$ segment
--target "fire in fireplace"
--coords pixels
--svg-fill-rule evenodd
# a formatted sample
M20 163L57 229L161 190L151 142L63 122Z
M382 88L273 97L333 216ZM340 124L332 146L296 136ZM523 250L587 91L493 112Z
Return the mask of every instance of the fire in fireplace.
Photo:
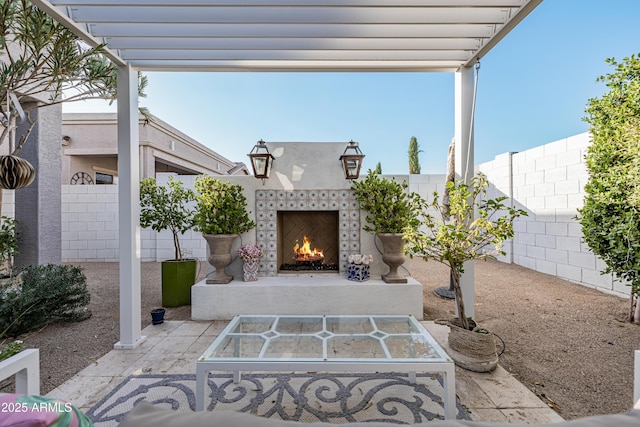
M315 211L277 211L278 229L278 263L280 272L287 273L298 271L331 272L335 273L339 271L338 218L338 211L326 211L319 210Z
M292 263L285 263L281 266L281 270L290 271L307 271L311 270L316 271L334 271L338 270L338 266L335 264L325 264L325 258L323 250L319 248L312 248L311 244L311 240L306 234L303 238L303 242L302 246L297 239L293 249Z
M293 248L293 258L296 262L313 261L320 261L324 260L324 255L322 249L316 248L311 249L311 239L307 236L303 236L303 244L304 245L300 246L298 240Z
M323 250L319 248L312 248L311 240L306 234L303 238L302 246L297 239L293 249L292 263L283 263L280 268L281 270L288 271L336 271L339 269L337 264L333 263L326 264Z

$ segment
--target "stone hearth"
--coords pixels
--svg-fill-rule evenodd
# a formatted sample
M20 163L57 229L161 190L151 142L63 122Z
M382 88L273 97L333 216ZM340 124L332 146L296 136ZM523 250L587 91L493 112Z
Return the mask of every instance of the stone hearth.
M350 281L336 274L296 274L274 277L264 277L255 282L233 281L225 285L206 285L204 281L192 286L192 320L227 320L238 314L328 314L411 314L419 320L423 320L422 285L410 276L407 284L388 284L379 279L372 279L362 283Z

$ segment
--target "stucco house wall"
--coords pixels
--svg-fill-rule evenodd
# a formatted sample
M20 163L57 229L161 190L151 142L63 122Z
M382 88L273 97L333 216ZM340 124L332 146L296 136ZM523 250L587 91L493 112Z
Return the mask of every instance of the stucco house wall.
M231 169L236 174L249 174L246 166L237 168L239 164L224 157L181 132L157 117L150 122L146 122L141 118L139 128L141 177L154 177L157 172L172 172L180 174L196 174L205 173L213 175L227 174ZM95 184L97 172L117 176L117 118L115 113L67 113L63 115L62 134L62 184L70 184L75 174L77 183L78 174L85 173Z

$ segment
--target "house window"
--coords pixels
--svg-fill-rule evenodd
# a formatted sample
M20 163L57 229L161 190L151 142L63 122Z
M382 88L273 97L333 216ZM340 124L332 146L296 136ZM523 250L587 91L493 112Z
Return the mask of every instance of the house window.
M99 172L96 172L96 181L95 179L96 185L104 184L114 184L114 177L113 175Z

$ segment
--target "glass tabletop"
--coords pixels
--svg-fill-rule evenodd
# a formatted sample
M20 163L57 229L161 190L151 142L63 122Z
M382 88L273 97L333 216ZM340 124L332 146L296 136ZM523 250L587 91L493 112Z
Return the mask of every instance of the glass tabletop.
M353 315L280 315L241 315L233 318L227 326L200 358L199 361L235 360L252 361L286 361L290 360L303 361L351 361L356 362L389 360L411 362L451 362L450 358L422 325L411 315L377 315L373 316Z

